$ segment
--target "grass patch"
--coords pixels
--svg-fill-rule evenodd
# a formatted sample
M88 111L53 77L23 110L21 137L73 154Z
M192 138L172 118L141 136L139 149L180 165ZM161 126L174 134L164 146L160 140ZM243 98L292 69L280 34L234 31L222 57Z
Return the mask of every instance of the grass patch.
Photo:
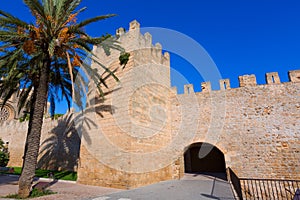
M33 189L30 194L29 198L34 198L47 195L56 194L56 193L50 190L45 190ZM21 199L23 199L17 194L11 194L4 197L5 198Z
M36 177L45 178L53 178L57 179L62 180L76 181L77 179L77 172L63 171L57 171L49 170L37 169L35 173L36 175ZM14 169L14 173L4 172L0 172L1 173L5 174L9 174L20 175L22 170L22 168L20 167L13 167Z
M31 191L30 198L33 198L47 195L56 194L56 193L50 190L44 190L34 189Z

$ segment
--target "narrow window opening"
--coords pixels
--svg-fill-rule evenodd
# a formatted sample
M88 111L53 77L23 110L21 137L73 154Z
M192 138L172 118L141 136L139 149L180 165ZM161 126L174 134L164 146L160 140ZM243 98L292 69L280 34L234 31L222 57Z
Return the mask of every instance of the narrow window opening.
M224 82L224 88L226 91L227 87L226 82Z
M272 76L272 83L275 83L275 79L273 75Z

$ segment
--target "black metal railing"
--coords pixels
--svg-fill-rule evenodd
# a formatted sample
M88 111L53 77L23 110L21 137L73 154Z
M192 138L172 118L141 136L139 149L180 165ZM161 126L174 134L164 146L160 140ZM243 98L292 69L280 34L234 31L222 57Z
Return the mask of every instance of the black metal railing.
M242 190L239 177L235 174L231 168L227 168L227 178L229 182L230 182L234 189L237 197L238 198L241 200L243 199L242 192Z
M297 196L296 192L300 187L300 180L291 180L269 179L259 179L243 178L239 178L240 182L243 199L248 200L295 200L300 200L300 194L298 195Z
M264 179L244 178L240 178L234 173L232 169L227 168L227 176L235 191L237 199L244 200L300 200L300 180L293 180L271 179Z

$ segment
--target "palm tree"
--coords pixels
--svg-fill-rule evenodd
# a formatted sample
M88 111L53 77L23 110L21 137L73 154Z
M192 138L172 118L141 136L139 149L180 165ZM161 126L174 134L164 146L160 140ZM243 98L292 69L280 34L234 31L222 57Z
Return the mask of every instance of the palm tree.
M19 97L19 111L24 107L28 108L30 112L29 123L23 159L23 169L19 181L19 196L23 198L29 196L33 179L35 174L40 143L40 139L46 102L50 98L51 108L51 114L54 114L54 99L57 98L57 93L65 97L69 107L72 94L79 94L74 90L78 89L73 83L75 76L84 82L84 78L79 69L81 65L98 87L100 93L102 92L100 86L105 84L105 79L110 76L117 80L117 77L107 68L99 63L107 74L99 74L82 60L87 56L92 54L92 45L101 45L107 53L113 48L121 51L120 64L125 64L128 60L129 54L124 53L113 37L109 35L98 37L91 37L82 29L88 24L112 17L113 15L98 16L81 22L77 22L77 15L86 9L77 9L82 0L23 0L35 19L35 23L28 23L4 11L0 11L0 78L0 94L4 99L4 103L16 92L21 91ZM94 54L92 57L93 61L98 62Z

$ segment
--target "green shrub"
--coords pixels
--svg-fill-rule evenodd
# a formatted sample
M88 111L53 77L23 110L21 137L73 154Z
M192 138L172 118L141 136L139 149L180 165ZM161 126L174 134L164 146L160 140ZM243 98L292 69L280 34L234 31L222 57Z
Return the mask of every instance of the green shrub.
M0 167L6 167L8 163L9 159L9 156L8 147L4 145L4 143L0 137Z
M47 195L56 194L56 193L50 190L41 190L34 188L31 192L30 194L30 198L33 198Z
M19 118L19 121L22 122L29 121L30 115L29 113L25 113L22 117Z
M57 120L59 118L62 116L64 116L64 114L54 114L53 119Z

